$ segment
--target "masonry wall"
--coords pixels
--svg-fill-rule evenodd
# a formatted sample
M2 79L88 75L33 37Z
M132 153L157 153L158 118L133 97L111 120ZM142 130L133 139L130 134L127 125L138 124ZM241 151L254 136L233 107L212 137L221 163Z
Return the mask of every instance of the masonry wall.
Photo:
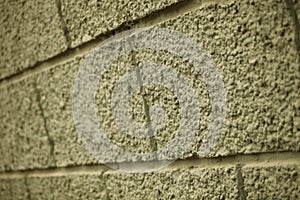
M300 2L296 0L228 0L224 1L188 0L134 0L117 1L109 0L93 1L49 0L7 1L0 2L0 121L0 199L262 199L299 199L300 189L300 82L300 26L298 17L300 13ZM211 119L211 101L205 82L191 70L186 70L185 75L199 95L201 117L199 121L201 125L191 145L181 157L169 166L153 172L143 173L127 173L109 168L89 153L77 133L72 114L72 95L75 79L84 59L100 44L114 35L130 29L153 26L178 31L198 42L207 52L221 74L226 92L226 119L216 145L209 154L202 158L197 155ZM168 52L150 50L129 53L121 57L112 64L111 69L117 69L108 73L109 79L121 75L120 69L127 69L138 63L154 62L171 66L177 70L192 69L190 65L179 57ZM130 151L147 152L157 148L162 148L172 137L178 126L176 119L167 121L166 131L154 138L155 146L152 141L138 139L115 131L107 132L112 142ZM138 120L143 121L146 115L142 109L138 109L142 101L135 99L131 106L138 108L133 111ZM179 109L170 97L166 102L167 114L174 117ZM133 158L125 158L125 160L113 160L116 165L137 162ZM107 103L101 98L96 98L97 107L101 107ZM150 102L157 88L153 88L154 92L145 95ZM108 151L106 155L108 160L113 159L113 153ZM160 161L169 160L170 156L160 157ZM110 120L106 124L109 128L114 126ZM167 98L168 94L160 92L160 96ZM144 161L150 164L152 159ZM107 79L108 88L110 83Z

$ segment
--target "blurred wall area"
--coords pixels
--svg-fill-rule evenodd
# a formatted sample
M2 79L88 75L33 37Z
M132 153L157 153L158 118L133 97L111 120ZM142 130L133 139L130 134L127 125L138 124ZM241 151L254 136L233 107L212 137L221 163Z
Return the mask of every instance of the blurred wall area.
M1 0L0 8L0 199L181 199L300 199L300 56L300 2L296 0L151 0L45 0Z

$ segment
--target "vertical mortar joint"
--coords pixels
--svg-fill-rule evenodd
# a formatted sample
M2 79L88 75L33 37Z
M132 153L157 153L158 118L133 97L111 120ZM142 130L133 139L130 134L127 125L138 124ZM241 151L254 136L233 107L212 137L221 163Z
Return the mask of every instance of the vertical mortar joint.
M107 186L107 181L104 181L104 186L105 194L104 199L106 200L110 200L110 195L109 197L110 191ZM104 174L109 170L104 170L100 175L100 179L103 180L104 180Z
M25 199L31 200L32 198L31 199L31 194L30 190L28 186L28 176L27 174L24 178L25 188L26 188L27 198Z
M63 32L64 32L64 35L66 39L67 47L69 48L71 45L71 40L72 42L69 31L67 27L66 20L65 22L62 10L62 7L61 0L56 0L56 4L58 12L58 13L60 20Z
M286 4L293 21L294 25L294 40L298 56L298 63L300 63L300 25L296 10L295 9L294 4L292 0L285 0Z
M133 51L132 53L132 63L136 68L135 72L136 72L137 81L139 85L140 89L140 93L142 94L143 106L146 118L146 125L148 128L149 132L148 132L150 136L150 140L152 151L156 152L157 150L157 142L154 136L153 131L151 125L150 109L145 96L144 95L142 91L143 89L143 84L139 68L138 68L136 60L134 53ZM129 42L132 47L133 45L132 38L131 40L130 38Z
M247 199L247 195L245 190L244 181L242 174L242 166L243 165L239 164L237 165L236 166L236 177L237 181L238 193L238 199L241 200L245 200Z
M41 95L39 90L38 89L36 82L34 82L33 85L34 90L35 90L37 101L38 107L41 113L41 116L43 121L43 125L45 132L46 138L47 136L48 143L50 147L50 155L52 162L53 165L56 166L55 152L54 154L55 150L55 145L54 141L49 132L47 124L47 120L45 116L44 110L41 103Z
M136 68L136 72L137 80L139 84L140 89L140 93L142 94L143 105L146 118L146 126L147 126L149 131L148 134L152 136L150 138L151 142L151 146L153 151L157 151L157 143L155 139L152 135L153 135L153 130L151 126L150 108L149 106L142 90L143 85L141 76L139 68Z

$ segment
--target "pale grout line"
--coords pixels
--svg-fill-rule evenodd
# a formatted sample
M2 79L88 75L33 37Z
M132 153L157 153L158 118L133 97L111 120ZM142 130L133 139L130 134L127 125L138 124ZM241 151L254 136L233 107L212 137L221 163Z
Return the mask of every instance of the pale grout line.
M296 164L300 165L300 152L274 152L270 153L265 153L247 154L243 154L223 157L209 158L205 158L182 160L178 160L168 167L171 168L175 168L190 167L194 166L200 168L210 168L231 167L240 164L246 167L266 167L276 165Z
M160 172L179 169L188 168L206 169L221 168L225 168L236 167L237 165L241 165L242 169L249 167L261 167L280 166L295 165L300 166L300 152L275 152L271 153L264 153L237 155L228 156L224 157L206 158L190 158L176 161L170 165L160 170ZM63 167L48 169L40 169L24 171L0 172L0 179L11 178L38 177L55 177L59 176L80 175L100 175L104 173L126 173L109 168L102 164L98 165L77 166L71 167Z
M188 1L183 1L178 3L171 7L169 7L165 8L169 11L165 12L164 11L164 10L158 12L154 12L147 16L139 20L139 23L133 25L133 28L141 28L160 24L161 23L174 19L179 18L177 17L183 16L189 13L197 10L206 6L212 5L217 3L223 5L237 1L235 0L186 0Z
M9 178L37 177L54 177L61 176L80 175L84 175L95 174L95 175L99 174L99 175L107 171L111 170L111 169L104 165L100 164L98 165L94 165L66 167L60 167L49 169L38 169L26 171L19 171L13 172L15 171L9 172L1 172L0 175L0 179Z
M79 56L83 56L97 47L97 46L116 33L120 33L126 31L129 27L130 29L137 28L144 28L159 24L164 22L184 15L188 13L206 6L218 3L223 4L227 4L236 0L184 0L167 7L166 8L149 14L143 17L132 22L127 22L121 25L117 28L106 33L101 34L94 39L78 46L74 48L69 48L65 51L53 57L41 62L39 62L35 65L22 71L0 80L0 88L5 87L8 85L15 83L34 75L37 74L61 64L65 63Z

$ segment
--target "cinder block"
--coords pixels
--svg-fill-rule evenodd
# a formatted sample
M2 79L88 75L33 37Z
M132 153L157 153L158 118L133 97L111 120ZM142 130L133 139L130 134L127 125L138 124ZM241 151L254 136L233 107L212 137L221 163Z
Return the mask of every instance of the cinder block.
M1 178L0 181L0 199L3 200L12 200L10 199L23 200L30 199L27 190L26 186L26 182L24 178Z
M81 165L91 163L96 163L96 160L92 158L79 139L76 130L72 113L72 102L73 86L81 58L79 57L75 59L67 62L59 66L42 73L37 76L37 89L40 93L40 100L41 104L47 124L49 135L53 138L54 144L53 154L55 158L57 166L75 165Z
M7 200L5 199L11 199L11 187L9 183L9 180L5 179L1 179L0 182L0 195L1 199Z
M46 3L42 0L30 0L28 1L1 1L0 6L0 28L1 26L0 33L1 42L0 47L1 51L0 56L1 61L0 68L0 79L14 74L34 65L39 62L43 61L60 53L67 48L67 43L63 31L55 0L51 0Z
M194 168L186 168L178 170L167 170L158 172L143 174L137 174L105 173L104 178L106 181L107 194L110 199L185 199L237 199L238 193L236 182L235 168L233 168L200 169L196 167Z
M151 1L147 0L129 1L131 0L119 1L106 0L96 1L87 1L83 0L77 1L66 0L62 0L62 13L68 29L70 37L72 41L71 46L74 47L90 40L101 34L106 33L115 29L119 27L120 25L128 23L129 24L134 20L141 18L151 13L156 11L161 10L181 0L159 0Z
M227 118L214 150L209 156L231 155L239 153L252 153L282 151L299 151L300 134L296 126L296 112L298 95L298 73L297 54L294 44L293 23L288 13L284 2L272 1L263 2L258 0L233 3L218 3L205 6L178 18L163 23L157 26L176 30L183 33L197 41L211 56L222 75L227 93ZM57 166L97 163L96 159L90 155L78 137L74 124L72 113L72 98L73 86L78 69L81 64L82 58L76 58L61 64L32 77L37 79L36 85L44 118L40 118L31 122L45 119L47 130L54 143L52 150ZM201 125L197 131L197 135L192 146L181 158L186 158L197 153L204 137L211 118L209 93L201 77L194 72L187 62L182 61L178 56L156 50L145 50L137 53L123 56L114 62L108 72L103 75L106 81L100 83L96 98L98 116L111 110L103 105L110 105L110 100L100 98L105 86L109 94L112 90L115 82L128 70L137 64L153 62L174 67L187 78L198 95L200 115L199 121ZM162 148L173 136L173 132L179 124L176 117L167 123L168 130L155 137L155 144L150 140L137 139L117 131L112 119L108 117L104 125L110 128L106 133L113 143L129 151L136 152L151 152L157 148ZM147 91L149 104L155 103L155 92L159 91L166 102L167 113L173 116L178 116L178 108L171 93L162 90L157 86ZM142 123L145 119L141 98L137 96L130 101L132 118ZM136 161L137 157L126 157L122 159L116 157L116 152L107 151L106 157L101 157L102 161L120 162L125 161ZM20 128L19 122L27 118L22 114L14 127ZM42 155L50 156L48 152L38 151ZM170 155L166 156L159 159L170 159ZM12 132L6 126L4 132ZM6 101L11 100L4 95ZM45 166L52 166L45 162ZM35 112L29 111L28 115ZM8 157L6 163L10 162ZM12 141L8 137L7 141ZM30 92L26 95L31 96Z
M104 186L105 182L100 175L72 175L68 176L60 175L62 176L44 177L32 177L28 179L28 184L27 186L32 200L37 199L37 200L44 199L88 199L104 199L106 192Z
M253 167L246 167L242 169L243 176L244 182L244 188L247 199L299 199L300 189L299 187L300 183L300 175L299 177L300 170L299 165L291 165L283 166L277 165L279 166Z
M53 163L51 155L51 149L43 115L40 109L39 100L39 96L34 85L34 80L27 79L16 83L11 84L4 88L0 88L0 109L1 107L0 118L1 121L0 126L0 152L1 156L0 163L0 171L7 170L21 170L53 166Z
M199 42L211 56L222 75L227 93L227 119L223 131L219 137L219 141L212 155L224 155L240 153L247 153L290 150L291 151L299 151L300 133L295 124L296 120L296 102L299 97L299 65L297 61L297 53L294 38L294 25L284 1L244 1L240 2L206 6L196 11L165 23L159 26L183 32Z
M99 163L80 139L79 134L76 129L74 121L72 106L73 106L73 87L78 70L83 61L83 57L78 57L75 59L67 62L56 67L41 73L37 77L37 89L40 94L40 100L42 109L47 123L47 127L49 134L53 139L54 143L54 155L56 162L56 166L81 165L95 163ZM111 140L129 150L134 152L138 146L140 151L147 152L151 151L152 149L151 143L147 140L141 140L130 137L125 134L115 134L115 131L106 132ZM107 162L119 162L138 159L136 157L132 158L128 157L123 158L117 158L116 152L107 149L105 153L106 156L100 159ZM125 56L123 59L119 60L112 65L112 68L116 68L121 65L125 68L128 68L129 57ZM98 101L97 105L102 109L104 105L98 105L106 102ZM101 91L101 88L97 91Z

